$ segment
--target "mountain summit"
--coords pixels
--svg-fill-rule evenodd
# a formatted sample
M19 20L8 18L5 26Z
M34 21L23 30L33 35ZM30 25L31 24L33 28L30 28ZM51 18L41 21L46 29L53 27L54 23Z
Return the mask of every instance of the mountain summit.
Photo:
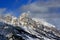
M24 13L19 17L18 18L14 16L10 15L6 15L2 17L0 15L0 40L60 40L60 34L59 30L56 29L55 26L47 22L40 19L36 18L29 17L29 13L28 15L29 11L28 13Z

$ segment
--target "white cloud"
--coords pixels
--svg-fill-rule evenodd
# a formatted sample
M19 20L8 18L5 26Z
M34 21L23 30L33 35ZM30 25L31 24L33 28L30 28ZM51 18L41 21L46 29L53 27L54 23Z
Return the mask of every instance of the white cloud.
M35 2L26 5L24 5L20 8L21 9L20 11L22 11L22 12L27 12L27 11L30 11L33 17L34 16L34 17L50 17L51 16L50 13L54 13L52 16L56 16L55 13L59 10L60 7L59 4L60 5L60 3L59 0L53 0L53 1L51 0L47 2L45 2L41 0L40 1L39 0ZM53 9L53 10L52 9ZM51 10L52 10L52 11ZM59 15L60 15L60 14Z

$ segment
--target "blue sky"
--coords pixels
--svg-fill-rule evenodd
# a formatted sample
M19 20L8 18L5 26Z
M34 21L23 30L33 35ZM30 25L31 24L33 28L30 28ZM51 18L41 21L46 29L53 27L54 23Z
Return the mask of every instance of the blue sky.
M60 29L60 0L0 0L0 14L11 14L18 17L21 13L30 11L31 13L31 17L43 18L44 19L50 23L56 26L57 26L58 29Z
M0 0L0 8L6 8L14 10L22 6L22 5L26 5L27 4L29 0ZM34 2L34 0L30 1L33 2Z
M27 0L26 2L23 0L17 0L19 1L15 0L0 0L0 8L4 8L15 9L21 6L22 5L27 3Z

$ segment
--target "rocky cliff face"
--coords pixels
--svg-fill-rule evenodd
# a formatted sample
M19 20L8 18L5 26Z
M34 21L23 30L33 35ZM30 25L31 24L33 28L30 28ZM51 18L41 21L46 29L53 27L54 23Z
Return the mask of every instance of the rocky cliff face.
M41 20L42 19L32 18L31 18L27 15L29 14L23 13L25 14L22 14L19 18L9 15L2 17L4 18L0 17L0 40L60 40L60 33L55 27L55 26L46 22Z

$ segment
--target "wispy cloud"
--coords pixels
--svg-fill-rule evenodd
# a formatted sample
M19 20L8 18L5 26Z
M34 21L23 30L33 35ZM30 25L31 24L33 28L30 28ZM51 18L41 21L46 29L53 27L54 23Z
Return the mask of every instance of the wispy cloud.
M0 8L0 14L3 14L6 10L6 8Z
M30 11L33 17L34 16L36 15L36 17L41 15L42 17L46 17L44 16L48 17L52 15L52 16L56 16L55 13L60 13L59 9L60 11L60 7L59 4L60 6L59 0L55 0L51 1L53 0L47 1L49 0L46 1L42 0L44 1L40 0L41 1L37 0L38 1L25 5L23 5L20 9L20 11L25 12ZM51 14L54 13L53 15Z
M8 9L4 8L0 8L0 16L7 15L7 14L14 15L15 17L16 13L13 12L15 11L8 11Z

